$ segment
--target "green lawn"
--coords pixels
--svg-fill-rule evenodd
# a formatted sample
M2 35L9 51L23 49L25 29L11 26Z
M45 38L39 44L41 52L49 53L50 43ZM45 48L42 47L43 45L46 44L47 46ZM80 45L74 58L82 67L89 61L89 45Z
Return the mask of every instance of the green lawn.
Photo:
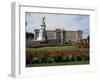
M67 46L63 45L65 46L51 46L38 48L26 48L26 50L30 51L34 51L47 50L69 50L82 49L89 49L87 48L79 48L75 46Z
M54 63L48 63L36 64L27 64L26 67L35 67L48 66L57 66L70 65L82 65L89 64L89 61L80 61L76 62L66 62Z

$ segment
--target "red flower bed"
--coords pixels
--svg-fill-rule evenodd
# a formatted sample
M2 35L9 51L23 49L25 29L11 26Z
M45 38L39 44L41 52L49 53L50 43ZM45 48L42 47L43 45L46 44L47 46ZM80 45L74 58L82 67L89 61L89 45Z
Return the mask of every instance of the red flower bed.
M32 56L32 53L31 52L26 50L26 56Z
M48 63L52 63L67 62L72 62L76 61L74 62L79 61L89 61L90 59L89 53L89 49L77 49L75 50L36 50L32 51L26 50L26 64L35 64Z
M44 50L40 50L42 51L37 51L29 52L31 51L26 51L26 56L33 56L42 57L52 55L61 55L74 54L89 54L89 50L67 50L55 51L57 50L52 51Z
M89 50L65 50L60 52L63 54L89 54Z

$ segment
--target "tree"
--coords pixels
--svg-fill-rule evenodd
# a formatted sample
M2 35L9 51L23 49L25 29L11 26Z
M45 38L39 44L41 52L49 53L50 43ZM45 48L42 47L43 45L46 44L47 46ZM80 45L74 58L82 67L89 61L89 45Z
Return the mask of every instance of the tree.
M90 40L90 36L88 34L87 40L89 41Z
M34 34L32 33L26 32L26 39L33 39L34 38Z

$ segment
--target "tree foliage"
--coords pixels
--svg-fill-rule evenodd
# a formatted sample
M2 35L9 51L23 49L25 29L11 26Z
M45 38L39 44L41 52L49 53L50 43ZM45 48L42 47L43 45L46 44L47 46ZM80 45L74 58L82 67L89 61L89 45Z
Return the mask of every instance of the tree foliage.
M32 33L26 32L26 39L33 39L34 38L34 34Z

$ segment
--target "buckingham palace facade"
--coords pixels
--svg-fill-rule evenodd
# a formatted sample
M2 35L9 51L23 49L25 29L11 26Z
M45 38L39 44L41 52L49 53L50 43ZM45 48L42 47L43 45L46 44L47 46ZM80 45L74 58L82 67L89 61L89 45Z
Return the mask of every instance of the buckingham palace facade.
M72 41L77 42L77 41L82 39L82 35L83 31L81 30L74 30L76 31L72 30L74 31L70 30L58 29L54 29L56 30L46 30L47 38L48 41L52 40L56 40L63 43L70 41ZM39 31L41 30L38 29L36 29L33 31L35 32L34 35L35 33L34 38L36 41L39 35Z

